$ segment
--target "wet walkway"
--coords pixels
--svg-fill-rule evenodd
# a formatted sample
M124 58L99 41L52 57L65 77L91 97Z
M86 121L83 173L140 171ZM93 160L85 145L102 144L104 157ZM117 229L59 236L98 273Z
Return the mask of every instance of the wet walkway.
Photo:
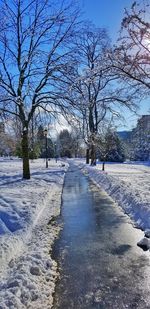
M89 309L93 308L106 309L115 309L134 308L143 309L150 308L150 256L149 252L144 252L136 246L137 241L143 236L142 232L134 228L128 218L112 201L107 194L99 189L85 176L75 167L71 165L66 176L63 197L62 213L61 216L64 226L59 239L56 241L54 249L54 258L59 262L60 278L57 284L55 296L54 309L78 309L82 308Z

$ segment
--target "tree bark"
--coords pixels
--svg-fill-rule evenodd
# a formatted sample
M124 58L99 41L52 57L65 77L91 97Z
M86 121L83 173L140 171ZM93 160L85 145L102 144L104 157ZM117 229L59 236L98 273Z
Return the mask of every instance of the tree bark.
M103 162L102 165L102 171L105 171L105 162Z
M86 152L86 164L89 164L89 149L87 147Z
M91 165L94 166L96 165L96 149L94 144L92 144L91 149Z
M23 179L30 179L30 173L29 160L29 156L28 141L28 130L24 130L23 132L22 139L22 150L23 166Z

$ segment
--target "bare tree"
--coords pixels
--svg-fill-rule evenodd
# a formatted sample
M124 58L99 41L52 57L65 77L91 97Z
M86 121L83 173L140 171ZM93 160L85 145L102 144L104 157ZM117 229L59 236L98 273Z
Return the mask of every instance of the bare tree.
M13 155L15 153L16 143L16 142L12 136L7 133L3 132L0 131L0 156L6 156Z
M125 9L125 15L123 19L122 24L120 35L117 46L115 49L112 60L114 67L117 68L119 73L126 82L132 83L132 87L137 88L141 93L142 97L149 96L150 84L150 21L149 23L150 15L150 6L149 1L145 0L139 1L135 1L132 5L130 10Z
M71 81L70 92L70 96L74 102L77 102L76 106L79 109L82 116L84 136L87 146L87 163L89 163L89 151L91 158L91 165L96 165L96 146L97 136L101 124L105 117L119 114L119 110L117 111L118 105L125 106L130 109L133 108L133 98L134 90L129 87L129 83L125 85L120 79L120 77L113 68L111 59L108 57L111 49L110 40L105 29L98 29L91 24L87 24L80 34L80 39L77 40L76 44L80 62L78 68L77 65L73 71L74 76Z
M60 99L60 94L55 92L55 81L63 80L63 72L69 64L72 58L72 53L71 49L73 37L77 27L78 11L76 7L70 2L64 0L55 2L51 0L31 0L27 2L20 0L15 0L11 1L4 0L1 5L0 22L0 113L9 114L13 115L19 119L22 125L22 143L23 165L23 178L30 179L28 143L28 133L29 125L36 111L57 112L64 108Z

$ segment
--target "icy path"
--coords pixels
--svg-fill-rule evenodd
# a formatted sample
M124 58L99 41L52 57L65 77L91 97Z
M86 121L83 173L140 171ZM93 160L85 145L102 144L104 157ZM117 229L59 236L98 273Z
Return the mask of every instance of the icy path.
M135 229L127 215L124 214L106 193L94 185L76 168L72 166L68 171L65 181L65 185L63 193L62 219L64 226L59 239L55 245L55 256L59 262L60 272L60 279L56 289L54 309L90 309L94 308L109 309L117 309L134 308L143 309L150 308L150 282L149 273L150 265L149 252L143 252L136 244L143 234L140 230Z

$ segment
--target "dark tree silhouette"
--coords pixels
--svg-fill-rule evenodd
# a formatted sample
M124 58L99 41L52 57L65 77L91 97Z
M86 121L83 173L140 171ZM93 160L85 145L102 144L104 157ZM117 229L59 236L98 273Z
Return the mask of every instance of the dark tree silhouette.
M71 49L73 37L76 30L78 14L78 11L72 3L64 0L57 2L49 0L40 1L36 0L29 1L15 0L10 1L4 0L1 5L0 22L0 113L10 114L20 119L22 127L22 145L23 167L23 178L30 179L28 138L29 124L33 116L37 110L41 112L42 110L50 113L57 112L64 108L60 100L60 94L55 92L55 81L63 80L63 72L69 64L72 58L72 53Z
M120 36L118 43L113 55L112 61L115 67L118 71L122 78L133 87L142 94L142 97L149 96L150 84L150 21L150 6L149 1L135 1L132 6L130 10L125 10L125 15L122 22L122 26Z

